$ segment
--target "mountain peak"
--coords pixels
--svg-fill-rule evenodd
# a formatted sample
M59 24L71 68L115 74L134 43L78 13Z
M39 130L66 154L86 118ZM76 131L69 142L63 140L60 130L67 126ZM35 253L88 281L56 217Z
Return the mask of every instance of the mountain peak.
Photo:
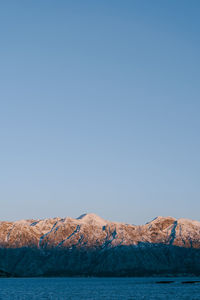
M177 219L173 217L169 216L164 217L162 216L158 216L151 221L152 222L156 222L154 221L159 222L165 220L169 220L176 221Z
M83 223L92 224L96 224L101 225L103 226L107 224L107 221L97 215L93 213L88 213L83 214L76 219L80 221Z

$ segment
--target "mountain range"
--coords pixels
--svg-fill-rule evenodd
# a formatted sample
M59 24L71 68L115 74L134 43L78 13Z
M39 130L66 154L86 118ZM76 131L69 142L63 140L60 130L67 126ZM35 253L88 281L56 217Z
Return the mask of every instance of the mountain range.
M200 222L186 219L176 219L172 217L158 217L144 225L132 225L123 223L107 221L94 214L83 214L78 219L68 218L55 218L39 220L24 220L13 222L8 222L4 221L0 222L0 276L141 276L160 275L175 276L182 275L200 275Z

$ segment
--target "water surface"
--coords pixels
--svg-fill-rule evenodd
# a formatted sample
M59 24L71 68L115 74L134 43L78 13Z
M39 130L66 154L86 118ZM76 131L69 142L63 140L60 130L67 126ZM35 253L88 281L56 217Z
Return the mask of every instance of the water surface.
M182 278L106 278L0 278L0 299L46 299L87 299L96 300L105 299L171 299L200 299L200 283L190 284L182 284L181 281L200 280L199 278L188 278ZM164 281L167 280L175 281L169 284L158 284L157 281Z

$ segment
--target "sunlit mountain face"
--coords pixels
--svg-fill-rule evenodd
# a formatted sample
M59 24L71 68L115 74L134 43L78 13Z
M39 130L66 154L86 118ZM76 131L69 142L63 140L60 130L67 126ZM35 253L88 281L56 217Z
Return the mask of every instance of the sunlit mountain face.
M186 219L177 219L170 217L158 217L150 222L140 226L131 225L117 222L113 222L107 221L94 214L84 214L76 219L70 218L57 218L37 220L22 220L14 222L0 222L0 244L2 248L12 248L31 247L43 250L52 248L61 249L75 248L82 249L97 249L113 248L119 246L138 246L142 244L155 244L172 245L187 248L200 248L200 222Z

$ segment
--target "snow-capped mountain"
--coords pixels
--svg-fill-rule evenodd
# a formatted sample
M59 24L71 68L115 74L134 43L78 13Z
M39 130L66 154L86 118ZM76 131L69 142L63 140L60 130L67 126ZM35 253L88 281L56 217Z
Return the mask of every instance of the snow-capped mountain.
M141 226L137 226L114 222L107 221L94 214L85 214L76 219L68 218L58 218L39 220L24 220L13 222L0 222L0 246L7 248L32 247L36 247L40 249L53 248L66 248L73 247L84 248L115 247L121 245L127 246L132 245L137 245L140 243L159 243L184 247L200 248L200 222L184 219L177 219L170 217L158 217L146 224Z
M13 222L0 222L0 271L20 276L57 275L120 275L164 274L167 273L178 274L189 273L200 274L200 222L184 219L177 219L170 217L158 217L144 225L138 226L115 222L107 221L94 214L83 214L78 219L68 218L58 218L38 220L24 220Z

